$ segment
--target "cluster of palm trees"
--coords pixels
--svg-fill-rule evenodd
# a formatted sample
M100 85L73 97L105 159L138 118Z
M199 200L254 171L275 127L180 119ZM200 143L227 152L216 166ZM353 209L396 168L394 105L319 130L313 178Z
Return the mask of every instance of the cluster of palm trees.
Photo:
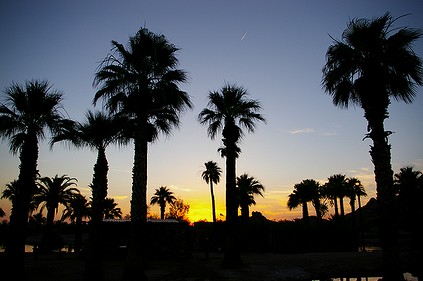
M321 185L318 181L311 179L307 179L294 185L294 191L289 196L287 203L288 208L291 210L301 205L302 207L302 215L304 220L308 220L309 216L308 208L308 204L310 201L314 208L318 219L322 219L329 210L329 205L334 207L334 212L333 218L343 217L345 216L344 205L344 196L350 199L349 203L353 216L355 213L355 202L358 201L359 208L361 208L361 197L368 196L360 181L356 178L348 178L342 174L336 174L329 177L327 182Z
M77 147L88 147L98 152L92 180L92 207L90 237L91 244L86 269L86 280L102 280L100 239L103 203L107 195L107 182L108 164L105 151L107 146L113 143L124 145L134 142L134 165L132 171L131 221L133 238L129 246L127 261L122 280L137 280L145 278L143 271L144 232L147 215L147 166L148 144L158 139L160 134L166 135L179 126L181 113L192 106L189 95L178 87L187 80L187 72L178 69L177 48L162 35L155 34L142 27L135 35L130 37L127 47L113 40L111 51L100 64L95 75L94 85L98 87L93 102L103 101L104 111L97 113L88 112L86 122L82 124L65 118L61 108L62 93L51 89L47 81L29 81L24 86L14 83L6 91L6 100L0 107L0 137L9 140L11 153L18 154L21 162L17 182L18 196L13 202L10 224L10 237L7 248L11 270L17 274L24 272L24 254L25 232L32 197L36 190L38 143L46 137L47 130L53 135L52 144L59 141L69 141ZM411 102L415 94L415 85L423 85L423 73L421 59L412 51L412 43L423 35L420 31L408 28L392 29L395 19L389 13L373 20L353 19L343 34L342 40L336 40L327 52L327 62L323 69L323 88L331 95L336 106L347 107L351 104L361 106L364 110L368 125L367 137L373 141L370 152L374 164L379 207L381 235L386 265L385 280L399 280L399 256L396 245L396 226L392 218L394 210L395 193L388 138L391 132L384 130L384 121L387 117L390 98ZM226 160L226 215L227 237L223 267L233 267L242 265L237 243L238 205L237 194L236 159L242 154L238 142L244 135L243 129L253 133L258 122L265 122L259 101L249 99L247 90L234 84L225 84L220 90L209 92L209 104L199 113L198 122L207 126L207 133L213 139L221 132L223 146L218 150ZM242 209L246 212L245 204Z

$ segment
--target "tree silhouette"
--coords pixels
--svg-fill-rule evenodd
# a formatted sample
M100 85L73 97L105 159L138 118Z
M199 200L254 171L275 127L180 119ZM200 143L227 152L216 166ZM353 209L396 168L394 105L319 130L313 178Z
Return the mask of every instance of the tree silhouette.
M166 217L170 219L175 219L181 221L188 221L189 223L187 215L189 211L190 207L187 203L186 205L183 200L179 198L176 198L170 205L169 212Z
M331 95L334 105L347 108L350 104L361 106L368 123L366 137L374 141L370 149L370 153L374 167L377 190L379 226L383 252L384 269L383 278L387 280L403 280L397 241L397 229L395 216L395 194L393 186L393 173L391 163L391 147L388 141L388 136L393 132L385 131L384 121L389 115L388 108L391 98L411 103L415 94L416 85L423 85L423 72L421 59L414 52L412 48L414 42L422 37L422 32L408 27L394 28L393 25L397 19L393 19L391 14L387 13L382 16L371 20L365 19L354 19L350 21L342 35L342 40L334 40L334 44L329 47L326 54L327 61L323 69L323 86L327 93Z
M151 205L158 204L160 207L160 218L163 220L165 217L165 213L166 203L172 204L176 199L176 198L173 194L167 187L162 186L155 190L154 196L152 196L150 203Z
M72 196L66 205L62 213L62 221L69 219L75 226L75 241L74 248L75 252L79 252L82 247L82 223L84 218L90 217L91 213L91 209L90 204L86 197L82 195L77 193L72 195Z
M127 143L128 139L120 134L123 123L123 118L101 112L96 112L88 111L85 116L86 120L82 123L74 123L74 125L52 139L52 144L62 141L66 141L78 148L87 147L97 152L97 159L94 168L92 184L90 186L92 194L90 232L87 263L85 269L85 280L103 280L102 259L102 223L104 211L104 206L108 190L108 162L106 156L106 149L108 145L118 142L123 143Z
M302 212L303 220L308 221L309 215L307 203L312 201L316 202L315 200L319 198L319 192L320 184L316 181L312 179L306 179L299 183L294 185L294 189L292 193L288 197L287 205L290 210L294 209L301 205L302 207ZM316 204L316 217L321 218L322 216L320 212L320 204Z
M327 196L332 199L335 207L335 217L339 217L338 208L338 204L337 200L339 199L340 214L343 218L345 214L344 208L344 204L343 200L344 198L347 194L347 180L345 175L340 174L336 174L329 177L325 187L325 192Z
M164 35L157 35L142 27L136 35L129 38L129 43L127 48L115 41L112 41L112 50L101 63L95 77L94 85L100 86L94 97L95 102L101 98L106 101L106 105L112 112L116 112L127 119L125 127L128 137L134 140L135 149L132 182L131 219L133 229L132 233L133 237L129 246L128 257L122 280L132 280L147 279L142 271L143 252L143 229L147 219L147 159L148 143L157 139L160 132L168 135L173 127L178 127L180 120L180 113L186 109L192 107L188 94L179 89L178 84L186 82L187 77L185 72L177 68L178 60L175 55L178 50L174 45L169 43Z
M26 230L32 197L37 188L35 183L38 173L37 166L39 151L39 141L45 140L47 132L56 133L67 124L68 120L64 119L61 110L62 93L52 89L47 81L39 81L35 80L28 81L23 85L14 83L9 87L5 89L5 100L0 106L0 137L10 141L10 150L12 154L19 154L20 163L19 172L17 183L19 191L19 196L12 204L9 228L9 236L6 247L8 265L4 268L9 268L8 272L14 272L14 279L22 279L24 271L24 251L25 247Z
M202 173L202 179L208 184L210 184L210 188L212 204L212 213L213 223L216 223L216 219L215 200L214 194L213 183L218 184L220 180L221 173L221 169L216 162L212 161L209 161L204 164L205 165L205 169Z
M249 206L257 204L256 203L253 196L258 195L264 197L263 193L265 189L263 185L257 180L253 177L251 177L246 173L245 173L238 177L237 178L237 183L238 199L239 205L241 209L241 215L244 220L247 220L249 217Z
M240 150L237 144L243 135L242 127L246 129L250 132L254 132L256 126L256 122L260 121L265 122L264 117L259 112L261 109L260 103L256 100L251 100L247 98L248 94L244 88L234 85L226 84L218 91L209 92L208 99L208 107L202 110L197 118L202 125L208 125L207 131L209 136L213 139L222 130L223 142L224 147L220 150L223 157L226 157L226 212L227 238L224 259L221 267L228 268L238 267L243 265L240 255L239 248L237 241L238 208L236 190L236 158L240 155Z
M361 208L361 197L363 197L367 196L367 193L366 193L364 188L361 183L357 178L352 177L346 179L346 196L351 199L350 200L350 204L351 212L353 216L353 222L355 222L355 202L357 199L358 203L358 207Z
M53 246L51 242L53 238L53 229L54 217L58 210L59 204L66 206L73 198L74 194L79 194L79 190L75 187L77 184L77 179L69 177L66 175L59 176L55 174L55 177L43 177L38 180L38 189L34 196L34 201L37 206L40 206L40 213L42 213L44 208L47 209L47 216L45 234L42 239L41 250L47 252L51 251Z
M114 200L113 198L105 198L103 205L104 220L105 219L121 219L122 217L122 213L121 208L117 207L118 205Z
M5 215L5 213L3 209L1 207L0 210L0 217L4 217Z

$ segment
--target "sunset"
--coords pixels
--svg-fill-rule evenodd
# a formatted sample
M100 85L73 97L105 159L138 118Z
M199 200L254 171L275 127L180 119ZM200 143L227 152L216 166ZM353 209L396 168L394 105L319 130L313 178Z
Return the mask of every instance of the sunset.
M9 93L19 88L42 87L60 97L53 115L45 119L48 127L53 119L59 124L37 134L38 154L31 167L35 178L75 179L68 196L80 193L93 208L93 214L85 215L83 221L94 225L91 236L104 217L100 212L105 197L113 199L123 218L131 218L134 225L144 223L145 217L159 219L163 207L167 218L178 219L194 226L196 222L211 223L226 223L227 240L235 239L238 216L241 222L254 215L269 223L307 222L308 218L332 222L341 217L356 221L355 212L361 207L371 213L376 197L381 203L378 210L384 210L378 221L384 228L383 244L396 234L389 222L392 216L403 216L405 211L389 208L401 193L397 186L386 191L382 186L400 185L402 172L420 176L423 169L423 110L423 92L420 61L423 55L423 5L418 1L219 1L209 3L194 1L42 1L4 1L0 7L0 36L2 44L0 59L1 115L17 117L11 110L14 100ZM411 38L404 49L417 59L405 60L386 48L389 74L374 66L361 65L353 55L350 61L341 59L346 48L356 51L354 28L362 28L380 19L384 38L402 31ZM25 170L28 188L39 188L28 180L28 167L22 164L23 137L7 127L6 117L2 117L0 151L0 209L5 213L0 219L5 225L11 221L13 196L7 193L20 184ZM61 220L69 206L59 201L49 217L47 203L41 198L28 216L33 220L45 204L39 217L48 227ZM88 110L94 120L99 112L114 118L114 128L91 132L93 140L85 138ZM243 206L239 178L243 173L259 186L259 190L249 190ZM218 181L211 185L203 176L208 161L215 162L221 173ZM175 200L189 207L183 217L172 217L170 209ZM330 193L333 175L341 175L345 193ZM158 198L154 204L150 202L162 186L171 195L165 205ZM300 187L313 180L315 195L302 196ZM137 48L153 55L145 60L137 58ZM372 35L366 35L364 46L374 46ZM361 93L376 92L377 98L362 98ZM355 180L360 187L361 197L353 189ZM417 67L408 74L405 69L414 63ZM375 80L390 84L377 87ZM72 217L65 217L65 223L74 223ZM390 93L381 100L379 91ZM402 92L396 88L401 86L408 87ZM149 66L152 73L144 73Z

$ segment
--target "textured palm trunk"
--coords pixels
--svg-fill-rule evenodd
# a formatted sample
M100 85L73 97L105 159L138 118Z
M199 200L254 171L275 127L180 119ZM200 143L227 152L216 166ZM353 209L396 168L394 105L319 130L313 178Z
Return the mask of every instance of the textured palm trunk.
M145 230L147 218L147 163L148 143L147 139L142 132L138 132L134 140L135 148L133 172L133 176L131 206L131 225L132 229L130 238L126 263L122 279L123 281L148 280L144 272L144 260L146 239Z
M241 216L243 221L248 221L249 217L249 208L248 204L242 204L241 209Z
M384 131L383 119L379 121L369 120L369 124L372 129L369 135L373 142L373 146L371 146L370 153L374 167L375 178L377 190L377 199L379 234L381 239L383 254L383 265L384 267L383 280L404 280L401 270L400 255L399 256L398 237L397 214L398 211L393 183L393 171L391 165L391 159L390 146L387 139L388 134Z
M212 213L213 223L216 223L216 218L215 201L213 186L213 183L211 179L210 182L210 189L211 193L212 207Z
M12 273L14 280L24 280L24 260L26 233L28 220L30 209L30 203L36 190L35 180L38 173L37 167L38 151L38 142L35 134L28 134L24 144L21 149L20 156L20 172L18 178L19 195L13 200L12 205L9 227L9 234L6 249L7 256L5 268L9 269L5 271L5 274Z
M41 243L41 252L48 253L52 251L53 249L53 244L52 246L53 240L53 231L54 219L56 207L55 205L50 203L47 207L47 213L46 224L44 232Z
M161 203L160 205L160 209L161 219L164 220L165 216L165 207L166 207L165 203Z
M228 120L225 125L222 135L224 136L223 140L226 150L226 232L226 241L224 258L221 264L222 268L233 268L242 267L243 263L240 256L238 221L238 206L236 184L236 169L237 147L236 143L239 138L239 134L233 120Z
M339 215L338 204L337 200L338 200L336 196L335 196L333 200L334 203L335 215L337 218Z
M103 246L102 237L102 233L104 201L107 196L108 182L107 173L108 175L108 163L105 152L105 148L101 147L98 151L97 161L94 167L94 171L92 185L92 212L91 217L87 260L85 265L84 280L97 280L101 281L104 280L102 261L103 254L102 251Z

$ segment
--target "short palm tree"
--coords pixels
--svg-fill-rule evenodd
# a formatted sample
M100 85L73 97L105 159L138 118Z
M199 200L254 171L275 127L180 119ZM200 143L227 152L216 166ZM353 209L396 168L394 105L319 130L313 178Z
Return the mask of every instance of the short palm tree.
M6 250L11 267L11 271L21 275L24 271L24 256L26 229L32 196L36 192L37 188L35 181L38 175L37 165L39 150L39 142L45 139L48 131L54 134L64 127L69 120L64 119L61 109L62 93L52 89L47 81L40 81L35 80L28 81L23 85L14 83L9 87L5 89L5 100L0 106L0 138L9 140L10 144L10 151L14 154L19 154L21 164L17 181L19 190L19 198L13 203L10 219L10 235L6 246ZM19 280L19 275L14 277Z
M79 190L75 187L77 184L77 179L69 177L66 175L59 176L57 174L54 178L46 177L39 178L38 183L39 188L38 189L34 196L34 201L37 206L40 206L40 213L42 213L44 209L47 209L47 216L45 234L42 243L43 250L50 251L52 246L49 241L52 237L54 217L58 210L59 204L66 206L73 198L74 194L79 194Z
M112 41L112 51L101 63L95 77L94 85L101 87L95 95L94 101L104 99L108 108L112 111L127 118L126 126L128 135L133 140L135 148L132 181L131 220L134 228L132 232L133 236L128 255L128 260L124 273L123 280L139 280L140 276L145 279L142 269L142 260L143 246L145 242L142 238L144 225L147 219L147 161L148 143L157 139L160 132L169 135L173 127L178 127L180 123L180 113L193 106L187 93L179 89L179 84L186 82L187 76L185 72L177 68L178 62L176 55L178 48L173 45L162 35L154 34L145 28L141 28L136 35L129 38L129 43L127 48L116 41Z
M249 206L257 204L256 203L253 196L258 195L264 197L263 193L265 190L264 186L257 180L253 177L251 177L246 173L244 173L237 178L238 203L241 209L241 216L244 220L248 220L249 216Z
M202 177L204 181L208 184L210 184L210 188L212 204L212 213L213 223L216 223L216 219L215 200L214 194L213 183L217 185L220 181L221 171L222 173L221 169L216 162L212 161L209 161L204 164L205 165L205 169L202 173Z
M91 213L91 207L89 202L86 197L76 192L70 199L66 205L62 213L62 221L69 219L75 226L75 239L74 248L75 252L79 252L82 247L82 223L84 218L90 217Z
M347 180L345 175L341 174L336 174L329 177L325 187L325 192L328 197L332 200L335 207L335 217L339 217L338 208L338 200L339 198L339 203L340 213L341 217L344 217L345 213L344 204L343 200L346 195L347 197Z
M294 209L301 205L302 207L302 211L303 221L307 221L309 217L308 206L308 202L315 202L316 198L319 198L319 190L320 184L316 181L312 179L306 179L299 183L294 185L294 189L292 193L288 197L287 205L290 210ZM315 204L317 205L316 210L316 216L321 217L319 204Z
M176 199L176 197L172 194L174 193L167 188L168 187L162 186L157 189L156 189L154 194L151 199L150 204L155 205L153 204L158 204L160 207L160 217L162 220L166 217L165 216L166 203L172 204Z
M104 219L121 219L122 217L122 213L121 208L117 207L118 205L119 204L115 202L113 198L106 198L104 201L103 207Z
M419 220L418 217L418 211L420 203L421 198L419 192L419 181L421 180L422 174L420 171L416 171L412 166L405 166L401 168L400 167L400 171L394 175L395 179L395 185L398 195L399 206L405 214L404 214L406 218L410 219L410 224L413 220L415 221Z
M208 107L202 110L198 117L199 122L204 125L208 125L207 131L209 136L214 139L221 130L223 138L222 140L224 146L221 150L222 156L226 157L226 222L228 226L227 241L227 245L222 266L228 268L238 267L243 265L236 239L237 239L238 204L236 192L236 159L239 155L240 151L238 144L244 133L242 128L246 128L248 132L254 132L258 121L265 122L265 118L258 112L262 109L258 100L252 100L247 98L248 94L247 90L236 85L225 84L219 91L215 91L209 92L208 99Z
M399 252L397 242L397 231L395 219L395 194L393 186L393 172L391 164L391 147L388 142L388 136L392 133L384 129L384 120L389 117L388 107L392 99L401 100L407 103L411 103L416 93L416 85L423 85L423 74L422 61L414 52L412 48L414 42L422 37L422 31L406 27L392 28L395 21L390 14L386 13L382 16L371 20L365 19L354 19L350 21L342 36L342 40L335 40L333 45L329 47L326 56L327 60L323 70L323 86L327 93L332 96L333 103L337 106L348 108L350 104L361 106L368 123L368 133L366 137L370 138L373 142L370 150L370 154L375 167L375 176L379 211L381 240L384 258L384 269L383 278L388 280L392 279L400 281L403 277L399 267L400 263Z
M108 163L106 155L106 148L111 144L116 142L125 143L127 139L121 135L121 129L124 123L122 118L119 118L113 115L102 112L96 112L88 111L85 116L86 120L82 123L75 122L73 126L57 135L52 140L52 144L63 141L68 142L78 148L82 148L87 147L97 152L97 159L94 168L92 184L90 186L92 193L90 233L88 252L88 256L85 274L85 278L91 280L102 280L103 278L101 259L102 257L102 247L101 243L102 231L103 210L108 190Z
M347 181L346 188L346 196L350 199L350 203L351 211L354 217L355 211L355 202L357 199L358 205L358 207L361 208L361 197L365 197L368 195L365 191L364 187L358 179L353 177L349 177L351 178L347 178L346 183Z

